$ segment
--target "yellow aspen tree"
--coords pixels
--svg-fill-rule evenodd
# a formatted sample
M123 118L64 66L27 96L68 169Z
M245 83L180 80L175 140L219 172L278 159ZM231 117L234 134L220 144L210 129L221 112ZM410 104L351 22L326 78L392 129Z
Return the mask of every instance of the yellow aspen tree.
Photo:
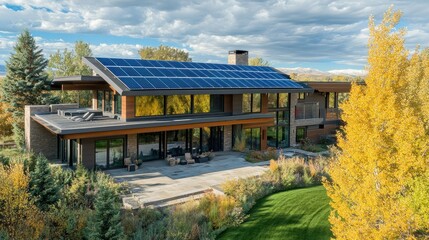
M405 30L395 30L402 13L391 8L386 11L380 24L376 25L372 16L369 21L368 74L364 85L353 84L349 100L342 105L343 113L342 118L346 124L338 138L339 153L334 159L329 171L331 178L324 183L331 201L332 211L329 219L334 236L338 239L413 239L420 226L416 220L417 214L403 199L412 194L410 186L415 176L424 173L427 163L426 161L429 143L425 121L418 112L421 108L415 98L422 81L422 62L418 55L408 60L409 53L404 46Z
M40 212L31 200L28 191L29 177L25 174L23 165L19 164L13 164L9 167L0 164L0 230L4 231L12 239L39 239L44 226L43 217Z

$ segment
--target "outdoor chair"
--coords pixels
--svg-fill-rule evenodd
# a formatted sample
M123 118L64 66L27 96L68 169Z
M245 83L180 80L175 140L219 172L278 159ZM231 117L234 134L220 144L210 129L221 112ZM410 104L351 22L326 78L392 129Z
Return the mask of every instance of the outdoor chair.
M85 118L78 118L73 121L79 122L88 121L92 121L95 115L95 113L91 113Z
M196 161L192 158L191 153L185 153L185 159L188 165L189 164L194 164L195 162Z
M83 116L77 116L69 117L69 119L73 120L73 121L80 118L87 118L91 113L90 112L86 112Z
M130 167L133 166L135 166L136 171L138 168L139 167L135 164L133 164L130 157L126 157L128 158L124 158L124 164L127 168L128 171L130 171Z

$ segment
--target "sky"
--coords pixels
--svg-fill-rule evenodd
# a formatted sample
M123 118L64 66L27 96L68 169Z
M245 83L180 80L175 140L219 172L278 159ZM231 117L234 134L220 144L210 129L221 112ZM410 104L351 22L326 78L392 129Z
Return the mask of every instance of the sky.
M68 49L72 50L75 41L81 40L90 44L94 56L105 57L139 58L137 50L145 46L157 46L161 44L179 48L188 52L193 61L203 62L226 63L228 50L248 50L251 57L261 57L270 62L272 66L290 68L301 67L318 69L324 71L342 69L364 69L366 63L368 31L368 19L372 14L378 23L385 12L393 3L395 9L399 9L404 13L399 26L407 28L406 46L413 50L418 43L423 47L429 46L429 22L427 17L429 6L429 0L349 0L345 1L319 0L153 0L67 0L26 0L4 1L0 0L0 64L4 64L13 50L17 35L24 29L28 29L47 57L58 50Z

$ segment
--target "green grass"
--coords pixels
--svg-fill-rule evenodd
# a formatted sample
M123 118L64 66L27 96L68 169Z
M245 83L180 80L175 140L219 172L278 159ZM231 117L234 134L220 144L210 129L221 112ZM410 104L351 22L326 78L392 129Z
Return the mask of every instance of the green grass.
M224 240L230 239L232 240L263 239L268 239L272 240L279 239L285 240L290 239L299 239L303 240L308 239L330 239L332 236L328 220L328 216L330 211L329 202L326 192L323 186L313 187L293 190L277 193L262 199L254 206L250 212L250 216L244 223L237 227L228 229L218 238Z

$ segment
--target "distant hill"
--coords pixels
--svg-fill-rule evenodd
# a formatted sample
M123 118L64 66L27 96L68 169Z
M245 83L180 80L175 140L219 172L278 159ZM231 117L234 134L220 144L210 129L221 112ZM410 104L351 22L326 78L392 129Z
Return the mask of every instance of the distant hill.
M349 69L339 70L321 71L317 69L307 68L303 68L297 67L299 68L279 68L277 69L289 75L293 80L302 81L346 81L363 80L367 74L366 71L362 70Z
M7 75L6 74L6 69L4 65L0 65L0 77L3 76Z

